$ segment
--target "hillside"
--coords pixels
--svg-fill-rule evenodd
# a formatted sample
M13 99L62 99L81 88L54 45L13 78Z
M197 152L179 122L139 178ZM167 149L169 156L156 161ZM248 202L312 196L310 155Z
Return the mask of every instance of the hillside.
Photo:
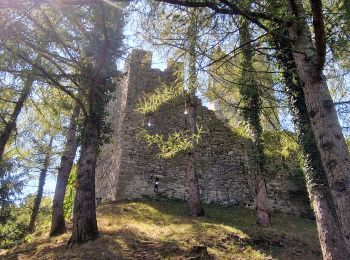
M72 249L66 250L66 243L70 234L66 234L56 238L48 238L48 230L39 230L34 238L29 242L11 249L0 251L0 259L156 259L306 259L310 260L322 258L318 241L315 223L304 218L299 218L284 214L272 214L273 227L265 229L258 228L255 224L254 211L246 209L227 208L210 205L205 206L207 217L191 218L186 215L186 206L183 202L153 201L151 202L130 202L106 204L100 205L97 211L100 236L97 240Z

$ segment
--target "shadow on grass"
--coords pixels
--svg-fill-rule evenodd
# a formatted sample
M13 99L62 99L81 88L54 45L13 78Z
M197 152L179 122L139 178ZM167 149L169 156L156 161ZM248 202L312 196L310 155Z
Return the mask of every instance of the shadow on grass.
M57 244L38 242L32 243L23 250L16 250L0 259L79 259L83 260L88 259L96 260L105 259L115 259L113 260L126 259L153 260L162 259L189 259L192 257L196 259L210 260L214 259L212 256L208 255L197 258L198 252L186 251L180 248L176 241L171 242L155 240L143 235L136 230L130 228L126 228L113 232L100 232L100 235L98 239L92 242L76 246L70 249L66 248L66 241Z
M107 239L102 236L95 241L80 245L75 247L71 249L67 249L67 239L60 242L56 242L48 240L28 243L23 245L15 250L10 251L5 255L0 257L2 259L16 260L39 259L117 259L126 259L122 257L122 251L119 247L118 243L111 240Z
M215 244L226 248L228 244L234 243L242 248L250 247L274 258L283 259L322 259L315 222L308 219L282 213L278 213L272 214L272 226L268 228L262 228L256 225L256 220L255 211L249 209L234 207L224 207L216 205L204 205L206 216L198 218L190 218L187 213L187 207L185 202L179 201L172 202L169 208L169 202L158 201L152 202L152 201L142 203L161 212L163 217L174 223L184 223L191 224L196 233L197 237L205 236L207 227L216 228L224 226L231 227L238 231L237 234L231 232L225 237L220 240L221 244ZM209 247L213 246L210 239L202 240ZM242 236L239 231L240 231L247 236ZM141 215L139 220L143 220Z
M145 259L242 259L321 259L321 256L314 223L303 219L283 214L273 214L273 227L262 229L255 224L255 214L252 210L237 208L225 208L213 205L205 205L206 217L192 218L187 215L186 203L177 201L145 201L141 202L127 202L101 205L98 209L100 236L97 240L69 249L65 249L69 234L53 239L49 238L32 242L16 248L8 252L9 253L0 259Z

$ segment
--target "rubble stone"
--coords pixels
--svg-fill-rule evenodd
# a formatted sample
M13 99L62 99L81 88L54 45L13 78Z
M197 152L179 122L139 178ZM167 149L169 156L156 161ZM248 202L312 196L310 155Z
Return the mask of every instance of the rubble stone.
M181 154L171 159L158 159L156 147L148 147L145 141L136 136L145 122L145 118L135 111L136 102L146 93L174 80L174 70L170 67L164 71L151 68L152 53L140 50L132 50L126 68L127 72L117 89L113 100L109 105L109 115L107 119L111 124L114 131L110 142L102 145L96 172L96 196L113 201L129 199L138 199L156 196L154 189L155 179L159 178L159 193L166 197L176 199L186 199L185 170L185 155ZM199 180L201 198L204 203L218 203L224 205L237 205L245 207L254 208L255 187L254 176L251 169L250 163L253 158L249 158L248 151L249 140L232 132L216 114L202 105L198 98L197 120L204 129L201 141L196 148L196 164ZM282 167L282 162L275 162L267 167L275 173L267 177L269 207L273 210L298 214L309 212L309 204L305 195L294 196L305 189L289 178L291 173L286 167ZM158 111L152 114L150 131L167 135L175 130L184 129L186 125L186 116L184 112L184 100L177 100L163 105Z

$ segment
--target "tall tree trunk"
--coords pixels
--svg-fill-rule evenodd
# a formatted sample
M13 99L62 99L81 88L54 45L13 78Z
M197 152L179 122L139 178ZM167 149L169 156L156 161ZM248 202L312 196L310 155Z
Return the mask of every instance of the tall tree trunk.
M70 172L72 168L73 162L75 157L78 144L76 135L77 129L77 119L79 115L80 111L79 104L76 104L73 110L73 113L71 117L66 140L65 149L61 158L60 166L58 172L55 191L53 200L52 213L52 218L51 225L50 236L56 236L65 233L66 231L64 215L64 200L65 194Z
M34 206L33 207L29 225L28 224L27 231L29 233L33 233L35 228L35 225L41 202L43 194L43 190L50 162L51 152L52 147L53 137L51 137L45 158L44 157L43 167L40 172L39 180L38 189L34 202Z
M336 111L330 94L328 89L326 80L324 76L315 74L315 68L320 67L317 63L319 59L318 54L315 49L306 20L306 16L302 4L301 0L291 1L290 9L295 18L289 28L289 36L292 40L293 48L293 55L299 77L302 83L305 97L305 102L320 153L321 158L331 191L337 214L340 222L341 228L348 246L350 248L350 209L349 205L350 197L350 155L338 120Z
M242 109L243 117L248 124L251 132L251 137L253 145L253 155L255 176L256 188L256 203L257 223L264 227L268 227L271 223L267 200L267 189L266 185L264 163L265 165L265 160L262 141L262 129L260 120L261 106L262 102L260 96L260 90L254 74L253 59L253 50L251 44L251 35L249 27L249 23L245 18L241 18L240 41L242 48L243 57L240 93L245 107Z
M0 135L0 160L4 159L3 158L4 151L13 130L15 129L16 125L17 119L23 107L25 102L31 91L34 79L29 78L24 82L24 86L22 90L19 98L15 105L15 107L11 116L9 120L6 124L1 134Z
M190 14L189 39L189 80L188 101L189 105L188 112L188 130L190 131L191 135L195 135L197 133L196 122L196 98L195 96L197 80L196 67L196 48L197 26L197 10L192 10ZM188 189L188 200L189 212L191 216L204 216L204 211L201 204L200 198L198 178L196 169L195 156L195 152L192 148L187 154L187 164L186 173Z
M262 162L264 158L262 147L261 136L253 134L253 141L254 157L256 161L255 169L256 187L255 189L256 193L256 205L257 223L263 227L267 227L271 225L270 215L268 210L267 195L267 189L265 176L264 172L264 166Z
M187 164L186 173L188 189L188 202L189 212L191 216L204 216L204 211L202 207L200 198L198 178L196 169L195 156L195 152L191 149L187 154ZM196 134L196 104L194 95L190 95L189 101L188 118L188 128L192 135Z
M108 26L106 10L104 4L101 2L101 20L95 23L95 29L94 33L101 32L103 37L103 42L101 40L100 51L90 57L93 62L87 64L81 72L82 85L86 84L88 87L86 102L88 106L88 114L85 119L85 124L83 136L83 142L79 164L76 185L76 193L74 202L73 217L73 228L72 235L67 243L69 247L95 239L99 236L96 217L95 184L95 172L98 148L101 141L100 139L103 132L105 109L108 99L108 92L112 89L107 89L112 86L107 84L107 78L110 78L115 65L115 61L112 56L114 55L115 47L120 48L121 42L113 42L113 49L110 40L119 35L122 39L120 29L111 31ZM109 33L113 34L111 39Z
M288 100L294 120L294 124L297 132L298 142L303 152L305 172L304 172L309 195L316 218L318 234L324 259L350 259L349 250L342 235L339 221L337 217L335 208L326 176L322 163L321 158L306 107L302 84L298 78L292 52L291 44L285 40L277 38L275 42L277 51L277 58L283 70L284 79L288 96Z
M72 246L92 240L96 239L98 236L98 230L96 218L95 189L95 172L98 144L98 130L96 124L91 119L93 117L86 119L84 131L84 142L82 148L79 164L76 185L76 193L74 201L73 220L73 230L72 235L68 243L68 246Z
M88 85L88 94L86 98L89 106L88 114L85 118L85 122L83 132L83 142L80 157L76 185L76 192L74 201L73 218L73 229L72 234L68 242L68 247L94 240L99 236L96 217L95 184L95 173L99 142L102 130L107 90L106 83L106 79L104 75L104 71L102 72L92 64L88 64L82 72L82 81Z

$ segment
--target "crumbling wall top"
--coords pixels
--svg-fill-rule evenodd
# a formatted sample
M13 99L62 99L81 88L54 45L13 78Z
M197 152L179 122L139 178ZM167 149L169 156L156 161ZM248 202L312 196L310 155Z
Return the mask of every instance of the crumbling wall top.
M136 69L148 69L148 70L152 69L152 60L153 54L151 51L147 51L140 49L133 49L130 54L128 58L126 63L125 70L128 72L131 66L132 67ZM183 73L184 69L184 64L171 58L170 57L167 61L167 66L163 73L168 74L178 75L179 73ZM161 71L158 69L153 69L156 70Z
M133 49L130 54L127 60L126 67L126 71L128 71L130 67L135 67L146 68L150 69L151 68L152 60L152 52L139 49Z

